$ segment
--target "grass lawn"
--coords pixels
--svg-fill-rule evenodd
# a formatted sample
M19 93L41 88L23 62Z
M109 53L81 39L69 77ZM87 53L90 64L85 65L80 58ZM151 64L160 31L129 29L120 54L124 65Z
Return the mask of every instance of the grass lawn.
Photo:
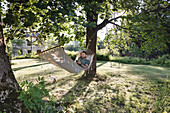
M96 81L82 77L83 73L75 74L70 73L60 68L41 60L37 59L21 59L17 60L12 60L13 65L12 66L15 76L19 84L26 80L35 82L38 77L44 77L46 81L50 81L48 75L51 74L56 78L57 82L52 84L46 84L46 88L50 90L50 94L53 98L53 101L61 101L68 104L64 107L59 106L63 110L73 112L75 111L80 112L102 112L100 113L109 112L135 112L133 113L140 112L149 112L147 113L154 112L170 112L170 68L166 67L146 65L142 65L122 64L120 68L116 68L117 63L112 62L114 66L110 68L110 62L104 61L97 61L97 73L106 80L102 80Z

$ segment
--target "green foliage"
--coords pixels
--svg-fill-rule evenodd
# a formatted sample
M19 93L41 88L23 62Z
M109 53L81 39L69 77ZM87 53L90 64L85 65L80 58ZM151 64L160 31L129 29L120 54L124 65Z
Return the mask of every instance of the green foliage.
M18 50L18 55L21 55L22 54L20 50Z
M10 58L12 58L13 54L12 50L13 52L13 49L12 44L10 40L7 44L8 56L9 54Z
M130 64L150 64L150 62L149 61L145 61L147 60L142 58L136 57L127 57L129 56L122 57L110 56L110 60L116 62L118 62Z
M97 48L98 50L103 49L105 49L104 42L105 41L98 41L97 44ZM98 39L96 40L100 40L99 36L98 38L97 36Z
M120 53L121 53L127 49L128 49L128 45L129 39L127 32L126 34L122 29L119 34L118 32L118 29L116 28L110 30L109 31L104 40L104 42L107 47L112 54L113 52L116 48L119 52Z
M109 61L109 55L98 55L97 53L96 58L97 56L97 60L102 61Z
M170 68L170 60L166 60L164 65L167 66L169 66Z
M80 45L81 43L77 41L74 41L70 44L66 44L64 48L67 50L72 51L77 51L82 50L82 46L81 48Z
M97 50L96 53L99 55L108 55L109 51L108 49L99 49L101 50Z
M136 55L134 53L133 56L137 56L137 57L126 56L124 57L119 57L118 55L114 54L113 56L108 54L110 52L106 49L100 49L102 50L98 50L97 53L97 60L111 61L123 63L132 64L144 64L149 65L147 64L157 65L170 66L170 59L169 55L162 55L162 57L159 56L158 59L146 60L146 58L142 58L138 57L138 56L137 52Z
M134 42L129 45L130 47L129 46L129 51L132 55L132 56L136 57L140 57L144 54L141 52L143 52L141 48L139 48Z
M109 60L116 62L126 63L131 64L144 64L149 65L147 64L157 65L168 66L169 68L170 64L170 59L164 57L165 56L167 55L163 55L163 57L164 58L160 57L157 59L147 60L143 58L135 57L127 57L129 56L121 57L111 56L110 55Z
M151 60L151 64L156 65L161 65L170 66L170 56L168 55L163 55L160 57L159 55L158 59L153 59Z
M139 45L146 51L149 53L153 50L158 50L160 51L169 50L169 46L168 46L170 42L169 37L169 23L169 5L168 1L157 0L151 1L142 1L140 6L135 8L137 8L136 12L134 9L130 9L129 12L127 20L127 24L124 26L128 27L128 30L131 37L134 42ZM141 42L141 44L138 43Z
M25 54L24 52L24 55L17 56L12 58L13 59L24 59L31 58L36 59L39 58L37 59L41 58L37 55L31 53Z
M5 112L4 112L0 111L0 113L7 113Z
M100 60L109 61L109 57L108 50L106 49L99 49L101 50L97 50L97 55L96 53L97 60Z
M20 39L15 39L11 41L11 42L13 46L13 51L19 49L18 47L22 47L22 45L26 42L24 40Z
M51 48L55 46L57 46L58 42L58 41L52 39L48 39L48 41L46 45L48 50L50 48Z
M46 80L45 82L43 77L41 78L39 77L36 84L34 84L33 82L23 81L25 82L21 83L22 91L18 91L20 94L19 99L24 102L24 104L29 111L32 112L38 113L39 112L49 113L49 111L54 111L55 107L50 103L45 103L45 101L41 99L43 99L43 97L49 97L49 92L46 88L45 90L45 86Z
M17 37L23 37L30 27L36 32L40 33L38 38L46 40L52 33L53 37L57 37L56 40L61 40L58 42L62 45L71 41L77 40L81 42L82 46L85 39L86 31L85 27L94 27L96 28L101 27L105 27L108 23L112 23L117 27L120 32L122 28L125 28L126 33L122 32L123 37L127 34L132 38L135 43L138 43L138 41L141 41L143 50L147 50L149 51L155 49L163 51L165 47L168 49L167 45L169 44L168 22L169 22L168 1L161 1L157 0L153 1L128 1L124 0L106 1L99 0L97 1L93 0L89 1L82 1L76 0L77 1L64 0L66 1L60 0L50 1L42 0L26 0L22 1L15 0L15 2L11 0L6 0L10 3L7 6L8 8L6 12L4 11L3 21L6 27L5 34L7 39ZM121 52L124 48L126 44L124 38L117 38L115 42L117 47ZM105 20L103 26L98 25L95 21L98 17L103 20ZM124 15L113 17L113 14L119 13L125 11ZM121 18L121 25L114 24ZM87 18L89 14L90 19ZM156 43L160 41L160 44ZM115 45L115 43L111 45Z
M69 56L74 60L75 60L77 56L77 52L71 51L66 51L67 55Z

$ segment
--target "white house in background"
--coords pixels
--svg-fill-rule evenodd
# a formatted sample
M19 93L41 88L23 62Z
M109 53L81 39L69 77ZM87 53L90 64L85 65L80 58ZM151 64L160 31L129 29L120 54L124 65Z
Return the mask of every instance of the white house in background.
M35 53L33 52L37 53L41 52L46 48L40 44L36 43L38 42L33 42L37 39L36 38L32 33L31 37L28 33L26 36L27 38L24 40L22 40L26 43L24 43L20 46L15 45L17 44L12 43L13 49L14 49L13 52L14 57L15 56L19 55L19 52L18 51L22 52L21 53L21 55L31 53ZM36 35L38 35L37 33Z

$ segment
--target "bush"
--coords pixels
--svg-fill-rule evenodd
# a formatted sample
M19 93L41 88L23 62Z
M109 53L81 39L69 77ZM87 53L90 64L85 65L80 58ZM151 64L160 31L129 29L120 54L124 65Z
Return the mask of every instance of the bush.
M166 63L163 65L170 67L170 60L168 60L164 62Z
M136 57L132 58L131 57L131 62L129 63L136 64L150 64L149 61L145 61L147 60L142 58Z
M170 59L169 55L164 55L160 57L159 55L158 59L152 59L151 64L155 65L159 65L170 66Z
M120 62L125 63L132 63L132 61L131 57L124 57L122 58L121 58Z
M109 61L109 55L101 55L97 54L97 60L100 60Z
M34 112L36 113L44 111L43 112L43 113L51 111L51 112L55 110L55 107L50 104L52 103L45 103L45 101L41 99L44 97L49 97L49 92L46 88L45 90L45 82L43 77L41 78L39 77L37 81L39 83L35 84L33 82L23 81L25 82L21 83L22 91L18 91L20 94L19 99L24 102L24 104L26 107L30 112Z
M76 58L78 53L74 51L66 51L67 55L70 56L74 61Z
M114 56L110 56L109 58L111 61L124 63L131 64L150 64L150 62L149 61L145 61L147 60L142 58L136 57L127 57L129 56L122 57Z
M31 54L33 53L29 53L27 54L22 55L18 56L17 56L11 59L24 59L28 58L39 59L40 58L39 55Z

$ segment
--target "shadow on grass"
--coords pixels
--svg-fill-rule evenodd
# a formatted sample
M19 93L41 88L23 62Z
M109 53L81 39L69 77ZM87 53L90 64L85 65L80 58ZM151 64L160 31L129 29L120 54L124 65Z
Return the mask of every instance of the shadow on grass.
M72 75L64 77L60 79L57 79L55 85L55 87L62 86L66 84L72 80L74 80L74 77L78 75L79 74L72 74ZM49 83L47 83L46 86L53 86L55 84ZM54 89L50 89L50 91L52 90Z
M62 100L66 106L67 106L75 102L75 100L79 97L83 97L84 93L91 82L92 80L92 78L86 77L82 76L81 78L77 79L77 83L64 95L63 94Z
M47 64L50 64L48 63L43 63L39 64L33 65L21 67L13 68L13 71L18 71L19 70L28 68L33 67L39 66Z
M155 88L155 86L162 85L166 83L168 83L169 85L170 81L169 72L168 68L164 68L155 66L133 66L135 67L130 67L128 72L127 70L127 73L132 74L134 74L136 76L140 76L145 79L142 80L146 82L143 83L150 83L153 88Z
M32 81L36 79L38 78L36 77L43 76L45 78L49 78L49 76L47 75L52 74L55 72L59 72L63 71L58 69L56 70L45 70L34 73L28 74L24 76L22 76L22 79Z
M61 86L67 83L67 82L71 82L69 81L75 79L73 77L77 76L79 74L73 74L69 76L67 76L65 77L57 80L58 86Z
M109 61L99 61L96 63L101 63L95 67L97 67L97 68L107 63Z
M155 66L138 66L136 67L132 67L130 68L130 72L127 73L137 73L141 74L141 72L143 76L141 77L145 78L147 78L143 80L147 82L145 83L149 83L151 84L150 86L152 90L151 90L154 95L156 95L156 98L159 98L163 96L158 96L164 91L165 91L163 95L166 95L170 93L169 86L170 88L170 81L169 72L168 68ZM165 86L167 90L166 91L161 89L164 88ZM162 105L161 107L163 107Z
M137 65L135 66L129 66L128 68L129 72L127 73L134 74L143 74L143 75L147 74L149 76L155 75L153 76L158 75L162 77L165 78L165 76L169 75L167 74L170 73L170 70L169 72L168 68L159 67L155 66L148 66L144 65L146 66L142 65Z

